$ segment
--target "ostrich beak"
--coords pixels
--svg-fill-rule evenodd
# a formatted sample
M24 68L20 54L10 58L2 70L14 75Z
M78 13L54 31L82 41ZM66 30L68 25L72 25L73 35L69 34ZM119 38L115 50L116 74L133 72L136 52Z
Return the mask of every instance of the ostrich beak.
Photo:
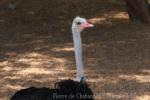
M94 27L94 25L87 22L83 23L79 26L83 29L93 27Z

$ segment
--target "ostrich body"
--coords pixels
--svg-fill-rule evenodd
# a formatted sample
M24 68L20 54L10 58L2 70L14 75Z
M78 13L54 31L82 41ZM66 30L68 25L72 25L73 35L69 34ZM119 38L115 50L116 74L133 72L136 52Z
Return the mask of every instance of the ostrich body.
M82 42L80 34L85 28L93 27L93 25L88 23L86 20L86 19L80 17L76 17L73 21L72 25L72 29L73 39L75 51L75 57L77 69L77 81L82 81L84 78L83 64L82 57Z

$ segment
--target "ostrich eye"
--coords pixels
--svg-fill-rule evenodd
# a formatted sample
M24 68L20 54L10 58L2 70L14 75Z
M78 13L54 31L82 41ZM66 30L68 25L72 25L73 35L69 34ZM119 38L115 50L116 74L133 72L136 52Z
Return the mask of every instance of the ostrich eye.
M79 25L82 23L80 22L75 23L78 25Z

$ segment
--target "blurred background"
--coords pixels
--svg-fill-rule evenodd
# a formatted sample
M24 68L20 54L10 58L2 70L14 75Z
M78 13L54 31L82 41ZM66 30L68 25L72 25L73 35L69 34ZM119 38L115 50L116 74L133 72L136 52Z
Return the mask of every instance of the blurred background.
M74 55L74 51L71 30L72 21L74 17L79 16L86 18L95 25L95 27L84 31L82 34L84 63L85 69L86 80L95 95L95 100L150 100L150 30L149 26L150 20L150 9L148 0L0 0L0 75L1 79L0 84L0 100L8 100L17 91L24 88L32 86L41 87L47 87L52 88L55 82L66 79L76 79L76 69Z

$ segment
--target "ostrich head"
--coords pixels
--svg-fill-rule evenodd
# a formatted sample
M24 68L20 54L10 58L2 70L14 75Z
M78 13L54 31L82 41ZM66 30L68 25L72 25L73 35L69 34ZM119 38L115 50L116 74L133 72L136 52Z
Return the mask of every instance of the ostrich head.
M89 23L88 23L86 19L80 17L76 17L73 21L72 26L72 31L74 44L75 52L76 63L77 69L77 80L81 82L82 80L83 82L84 76L83 69L82 54L82 43L80 33L82 31L86 28L93 27L93 25Z
M87 22L87 20L78 16L73 20L72 29L72 31L76 33L80 33L82 31L86 28L93 27L93 25Z

